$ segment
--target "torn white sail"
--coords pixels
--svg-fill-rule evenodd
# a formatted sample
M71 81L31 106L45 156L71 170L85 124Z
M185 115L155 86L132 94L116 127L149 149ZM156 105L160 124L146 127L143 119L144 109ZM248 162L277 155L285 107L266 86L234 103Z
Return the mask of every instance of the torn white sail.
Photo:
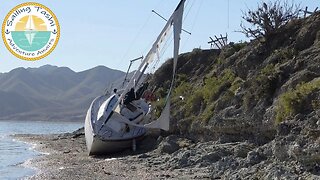
M153 62L157 53L161 47L166 37L168 37L169 32L172 26L174 27L174 51L173 56L174 54L173 78L170 89L167 95L166 100L165 107L160 117L154 122L148 125L145 125L145 127L150 128L158 128L168 130L169 128L170 104L170 100L169 100L173 86L178 56L179 50L179 44L182 25L182 20L185 0L181 0L174 12L169 19L159 35L153 45L132 77L120 96L117 102L113 107L111 112L115 110L119 103L123 100L125 95L130 89L135 87L135 84L138 84L138 82L134 83L136 80L139 81L139 76L144 73L144 71L149 64ZM133 123L126 120L118 120L130 125L134 125ZM109 116L110 112L108 114L104 114L106 118ZM135 126L140 126L142 125L135 124Z
M172 80L169 91L167 95L164 108L160 116L152 125L148 125L148 127L157 128L162 129L167 131L169 130L170 120L170 100L172 89L173 89L176 72L176 68L178 59L180 42L180 38L182 27L182 20L183 16L184 4L185 1L181 1L172 17L172 20L174 32L174 41L173 62L173 73Z
M167 101L163 110L161 113L160 117L156 120L150 123L145 125L146 128L163 129L162 130L168 131L170 126L170 99L167 100L169 101Z
M149 65L154 59L158 49L159 48L161 47L162 42L164 42L164 38L167 37L169 31L172 26L175 22L180 23L182 23L182 17L184 6L185 0L181 0L175 11L171 16L164 27L151 48L146 56L133 76L130 80L127 86L124 90L119 99L123 99L123 98L125 94L133 85L134 80L136 80L139 76L140 73L145 73L141 71L144 67ZM177 18L181 18L181 20L175 19ZM176 26L181 28L181 24L180 26ZM180 39L180 35L178 39L179 41ZM177 32L179 31L177 30L176 30ZM180 48L178 47L177 47L178 49Z

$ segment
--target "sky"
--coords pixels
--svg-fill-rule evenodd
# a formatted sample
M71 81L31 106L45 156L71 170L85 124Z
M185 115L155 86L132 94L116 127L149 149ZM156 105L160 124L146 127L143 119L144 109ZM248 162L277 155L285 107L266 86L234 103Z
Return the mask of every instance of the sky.
M18 67L38 67L48 64L61 67L66 66L77 72L85 70L101 65L114 69L126 71L129 65L129 61L146 54L166 22L151 11L154 10L168 19L179 2L179 0L88 0L69 0L65 1L45 0L38 0L37 2L49 7L54 12L58 19L61 27L61 36L57 47L51 54L43 59L36 61L27 61L21 60L12 55L5 47L3 41L0 42L0 72L7 72ZM241 17L243 11L256 8L260 0L186 0L183 25L184 29L191 32L193 34L182 33L181 40L180 52L189 52L196 48L209 49L209 37L228 33L228 40L234 42L245 41L249 40L244 35L236 31L240 30ZM1 25L7 13L14 7L27 1L16 0L14 1L8 0L2 0L0 8L0 15ZM320 2L316 0L292 0L304 7L308 6L310 10L314 10L316 7L320 6ZM172 41L169 40L164 53L160 56L164 61L172 56ZM139 63L134 63L132 69L138 66Z

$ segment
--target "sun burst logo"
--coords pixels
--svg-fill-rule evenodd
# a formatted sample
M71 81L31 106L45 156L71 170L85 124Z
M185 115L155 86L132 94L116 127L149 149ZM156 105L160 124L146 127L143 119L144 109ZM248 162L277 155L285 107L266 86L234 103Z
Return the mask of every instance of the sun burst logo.
M54 13L50 9L45 6L41 4L32 2L27 2L19 5L12 9L6 16L2 26L2 37L6 47L13 55L19 58L24 60L28 60L32 61L41 59L49 55L55 48L59 40L60 36L60 28L59 23Z

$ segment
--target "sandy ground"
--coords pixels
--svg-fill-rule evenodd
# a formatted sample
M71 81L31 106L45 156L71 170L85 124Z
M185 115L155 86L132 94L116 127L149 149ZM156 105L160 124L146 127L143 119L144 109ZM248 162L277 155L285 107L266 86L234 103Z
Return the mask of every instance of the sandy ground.
M165 157L161 157L161 153L157 153L155 146L157 143L157 135L148 136L138 144L138 149L135 153L131 150L127 150L123 152L106 156L88 156L85 145L85 141L83 133L69 133L71 134L43 135L15 135L15 138L22 141L36 144L36 150L48 154L37 157L28 162L28 166L38 169L38 173L27 179L66 179L70 180L75 179L154 179L199 179L199 174L196 169L182 169L165 166L161 166L161 163ZM205 179L205 175L200 178Z

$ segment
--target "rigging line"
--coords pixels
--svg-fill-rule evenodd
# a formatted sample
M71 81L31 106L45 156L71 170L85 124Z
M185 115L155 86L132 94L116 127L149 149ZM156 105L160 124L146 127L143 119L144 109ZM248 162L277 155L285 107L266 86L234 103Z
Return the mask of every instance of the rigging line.
M201 8L203 4L204 0L202 0L200 3L199 7L198 8L194 19L192 23L191 30L189 31L193 32L193 30L196 24L196 20L197 20L200 13ZM182 47L183 50L188 43L191 37L189 35L184 42L181 47ZM191 5L190 10L193 6L196 0L194 0L192 6Z
M186 17L188 17L189 14L195 2L196 1L193 1L190 7L187 12L187 14L186 12L183 19L183 23L185 21ZM188 7L189 3L189 1L187 1L186 7Z
M147 24L149 22L152 15L152 13L149 13L149 14L146 21L144 23L139 30L137 34L134 38L130 44L130 45L126 51L123 55L123 56L120 61L118 65L118 66L121 65L126 58L126 57L130 51L140 35L141 35L142 31Z
M168 39L164 45L163 47L163 51L159 54L161 54L160 57L161 59L162 57L168 48L172 43L173 39L172 35L173 35L172 31L171 31ZM183 22L185 22L191 10L195 3L195 0L191 3L190 9L189 7L187 13L185 13L183 18ZM203 0L202 0L198 9L198 11L196 15L196 17L198 16L200 9L201 6L203 2ZM185 1L187 2L185 6L188 7L190 3L190 1ZM195 23L194 22L192 28L193 29ZM191 36L188 36L188 40L190 37ZM181 47L180 45L180 49L182 49ZM164 46L169 45L166 47ZM189 31L192 32L192 31L193 30ZM196 18L194 21L195 22ZM170 43L169 41L170 38Z
M172 43L173 39L173 33L171 32L168 37L168 39L165 44L164 44L161 52L160 53L159 57L162 58L164 54Z
M155 71L155 70L157 67L161 59L166 52L168 48L169 48L173 41L173 33L171 30L168 38L168 39L164 45L163 46L162 51L158 54L160 54L159 56L159 60L155 61L154 66L153 65L151 71ZM185 22L191 10L195 3L195 0L191 3L190 9L189 7L188 10L183 19L183 22ZM201 5L202 5L203 1L204 0L202 0L199 7L197 12L196 15L196 16L197 17L199 13ZM189 6L190 2L191 1L187 1L186 7ZM195 24L195 21L197 18L195 18L194 22L193 23L192 30ZM190 38L188 35L188 39ZM180 49L182 49L181 47Z
M163 54L162 52L165 47L166 47L167 43L171 37L172 35L172 31L168 31L171 32L167 35L168 37L165 42L161 47L162 47L161 50L161 52L159 52L159 56L157 56L157 60L154 60L152 63L152 65L148 66L148 71L150 72L154 71L155 67L161 60L162 54Z
M163 56L172 43L173 41L173 36L172 38L173 33L171 33L168 39L164 45L161 52L159 54L159 59L156 63L155 61L155 64L153 68L154 68L153 70L155 71L157 67L158 66L160 61L163 57Z
M142 55L145 51L146 52L150 49L150 45L151 47L154 41L155 43L156 38L155 38L153 39L152 39L144 49L142 52ZM153 9L159 9L158 7L165 7L163 6L167 3L163 3L163 0L159 0L159 2L155 5ZM151 12L151 16L153 14L153 10Z
M164 44L163 44L161 52L159 52L159 56L158 60L154 61L153 64L155 65L148 67L148 71L152 72L153 70L154 72L157 67L163 56L169 47L172 43L173 39L173 33L171 30L170 33L168 36L169 36ZM195 2L194 0L190 7L188 11L185 15L183 19L183 23L186 19L186 18L188 15ZM162 19L167 20L162 16L158 14L158 13L153 10L151 11L156 14L162 18ZM186 6L187 7L190 3L191 2L187 1Z
M143 55L143 52L147 52L149 49L151 45L152 47L153 42L157 39L155 37L153 40L149 42L149 43L144 49L142 53ZM152 10L151 13L151 14L154 13L161 17L162 19L166 20L164 17L159 14L154 11L156 10ZM160 4L160 2L163 7L164 3L160 0L157 6L157 8ZM155 7L154 9L156 9ZM187 2L188 4L188 1Z
M230 0L228 0L227 4L228 2L227 7L227 27L229 31L230 25Z

